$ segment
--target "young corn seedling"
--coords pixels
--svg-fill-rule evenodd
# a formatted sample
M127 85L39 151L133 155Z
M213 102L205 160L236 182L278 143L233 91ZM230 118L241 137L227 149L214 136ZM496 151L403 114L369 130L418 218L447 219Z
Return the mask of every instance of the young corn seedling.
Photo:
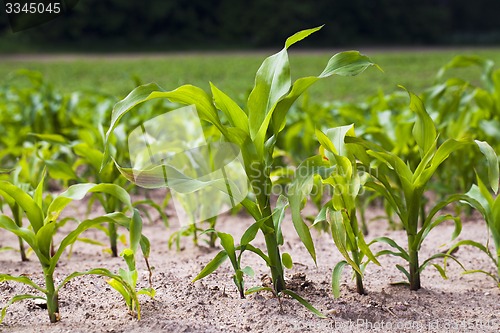
M497 268L497 273L493 274L484 270L479 269L473 270L466 270L465 274L476 273L482 273L491 277L497 284L500 289L500 200L500 196L494 197L481 179L477 176L477 186L475 183L466 194L457 199L467 203L480 212L483 216L493 239L496 253L492 253L488 245L488 243L484 245L476 241L470 240L462 240L453 245L448 251L448 255L461 246L472 246L477 248L487 254ZM493 181L490 184L496 195L498 192L498 163L491 165L489 170L494 170L492 176ZM492 162L497 157L493 149L482 142L477 142L486 154L490 154ZM446 270L446 257L444 267Z
M86 275L97 275L109 278L108 283L123 295L130 311L135 311L140 319L140 308L135 287L137 278L134 257L139 245L146 259L149 254L149 242L142 234L142 220L137 210L133 210L128 193L118 186L111 184L80 184L72 186L58 196L44 209L42 204L43 198L43 178L31 197L20 188L7 181L0 181L0 196L10 204L16 202L24 212L30 228L21 227L7 215L0 215L0 227L23 239L25 243L29 245L40 263L45 281L45 285L41 286L28 277L23 275L15 276L8 274L0 273L0 282L11 281L22 283L36 290L39 294L25 294L13 296L0 313L0 323L4 318L8 307L15 302L27 299L40 299L46 302L50 322L54 323L60 320L59 303L59 291L68 281L77 276ZM59 261L65 250L74 243L83 232L102 223L114 223L126 227L130 233L130 248L125 250L123 254L128 266L128 270L120 269L118 275L104 268L91 269L85 272L75 272L66 277L59 285L55 284L55 271ZM95 192L107 193L115 197L129 207L133 216L129 217L121 213L113 213L82 221L56 246L52 241L57 230L59 216L64 208L74 200L81 200L86 194ZM143 291L152 295L152 289Z
M465 56L461 55L455 57L440 69L436 77L436 84L428 89L423 97L432 113L441 135L447 138L456 138L467 136L480 141L486 141L497 149L499 141L498 131L499 123L497 117L499 106L499 91L498 78L500 74L500 69L495 70L493 61L474 56ZM441 184L436 189L437 193L441 190L458 192L463 193L470 189L476 178L476 172L484 179L487 171L483 165L478 165L474 162L480 158L480 152L476 150L463 150L457 154L452 155L443 167L443 172L438 175L442 178L437 183ZM473 67L481 68L480 77L476 80L465 80L461 76L452 75L453 69L460 68L474 69ZM456 173L462 175L457 178Z
M374 177L374 181L366 181L365 186L383 195L399 217L407 236L407 251L390 238L382 237L375 240L387 244L396 249L396 252L384 251L380 252L376 255L389 254L399 256L409 263L409 271L400 265L396 266L409 279L410 290L417 290L421 288L420 273L432 260L447 256L441 252L427 259L421 264L419 260L419 251L425 238L430 231L444 221L449 220L455 221L456 229L452 236L453 239L457 237L461 229L461 220L448 214L436 216L440 209L457 199L453 197L436 203L429 213L422 215L421 205L428 183L436 173L439 166L455 151L473 146L475 141L464 139L459 140L447 139L437 148L438 136L434 123L426 111L423 102L410 91L410 108L416 115L413 133L420 152L420 161L413 169L403 160L395 154L386 150L379 146L368 141L351 136L346 136L345 141L357 159L368 169L373 168L376 164L376 171L369 173ZM499 163L491 160L491 156L487 155L489 163Z
M344 142L344 137L349 131L352 136L354 132L352 125L329 129L326 134L316 129L316 135L321 145L321 155L307 159L300 165L296 173L297 177L292 184L290 200L293 220L301 221L300 211L302 202L308 195L307 191L317 186L314 182L314 177L319 176L324 186L328 187L331 198L321 209L314 222L315 224L327 220L331 235L337 248L345 259L337 264L333 270L332 277L332 290L335 297L340 297L340 280L343 268L347 265L352 267L356 281L357 293L365 294L363 283L363 273L366 266L370 261L380 265L375 256L366 243L357 218L357 200L363 189L363 184L369 176L358 169L353 155L347 151Z
M171 91L166 91L153 83L136 88L123 100L116 105L113 111L110 129L107 134L108 139L122 117L140 103L157 98L165 98L173 102L186 105L194 105L200 119L213 125L220 133L221 139L237 147L243 159L244 170L250 184L251 193L241 203L256 221L251 230L252 236L259 230L264 234L267 253L257 249L258 254L264 259L270 268L274 295L288 294L300 300L297 295L286 288L283 265L283 257L280 250L280 231L273 218L273 213L271 195L272 183L270 175L273 165L273 153L278 136L285 126L287 112L300 95L318 80L334 75L348 76L357 75L373 64L370 59L354 51L344 52L334 55L320 75L300 78L292 84L287 49L294 44L320 29L320 27L301 31L288 38L283 49L279 52L264 60L256 75L254 88L249 95L245 111L211 82L211 96L201 89L191 85L185 85ZM300 238L315 262L316 255L310 232L306 223L294 221L294 226ZM184 185L200 186L199 182L185 176L179 178ZM227 181L220 189L234 199L234 194L224 188L230 188ZM134 180L133 171L119 168L129 179ZM163 165L159 168L175 173L168 165ZM247 249L251 250L250 243L244 244Z
M78 158L75 165L85 165L95 177L95 183L108 183L115 184L123 188L127 187L127 181L119 172L116 168L113 163L108 163L101 170L101 163L104 157L102 151L98 150L86 142L77 142L70 145L73 151ZM93 193L91 200L89 200L89 211L96 199L104 209L106 213L119 212L125 212L129 207L112 195L105 193ZM113 257L117 257L119 253L118 248L118 241L119 237L115 223L109 223L106 229L103 230L109 238L109 248ZM159 205L154 202L150 199L145 199L131 203L134 208L141 206L157 211L164 224L168 227L168 218ZM127 150L123 147L115 147L115 151L123 150ZM145 214L149 214L146 209L142 209ZM77 167L73 166L74 170Z
M331 234L338 249L346 260L342 261L335 266L332 276L332 289L335 296L339 298L340 280L342 270L345 265L351 266L355 272L357 292L361 294L365 294L363 283L363 273L366 266L370 261L380 265L364 239L363 233L358 224L357 213L357 200L363 189L363 185L367 178L367 174L358 170L354 157L346 151L345 146L341 144L336 146L333 142L342 142L345 135L348 131L354 132L352 125L330 129L326 135L317 129L316 134L328 160L334 169L331 175L322 181L332 187L332 199L327 205L326 218L331 228ZM365 255L368 260L363 261Z

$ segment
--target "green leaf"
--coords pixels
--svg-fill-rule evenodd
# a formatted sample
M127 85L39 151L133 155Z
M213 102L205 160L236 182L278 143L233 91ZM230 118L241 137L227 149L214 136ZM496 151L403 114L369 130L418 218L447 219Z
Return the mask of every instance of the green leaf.
M266 117L274 106L289 90L291 86L291 81L289 64L287 50L287 46L279 52L265 59L256 74L254 87L249 95L247 103L249 122L250 135L252 139L256 138L257 134L261 128L266 128L270 118L265 122Z
M78 143L72 147L74 152L77 156L84 157L86 161L87 162L97 171L99 171L104 155L103 154L100 150L94 148L85 143Z
M129 230L130 240L130 246L131 250L135 253L136 252L140 242L142 235L142 219L138 210L134 208Z
M347 51L336 54L329 61L326 67L323 71L319 76L319 78L324 78L332 75L349 76L353 76L357 75L361 73L367 68L375 64L371 60L371 59L361 54L357 51Z
M419 248L430 231L442 223L446 221L453 221L455 226L454 232L452 233L451 240L454 240L460 233L462 229L462 225L461 222L460 217L456 217L449 214L441 215L433 221L431 223L428 216L422 227L418 233L416 239L417 245L416 243L416 248Z
M108 145L109 138L116 127L119 121L125 114L134 109L137 105L152 99L161 98L166 98L172 102L187 105L194 105L201 120L205 120L216 126L218 130L232 142L241 142L240 131L236 135L234 131L229 131L221 125L217 112L211 98L200 88L190 85L184 85L172 91L165 91L155 83L151 83L136 88L127 96L121 101L117 103L113 109L111 123L106 135L106 147L105 156L101 165L101 169L108 163L110 158L109 154Z
M485 60L478 56L468 55L460 55L454 57L451 61L442 67L438 72L436 79L438 80L442 79L445 73L449 70L455 68L461 68L473 66L477 66L483 69L481 78L490 92L494 89L494 84L492 80L492 74L494 66L494 62L490 60Z
M328 318L308 302L297 294L291 290L285 289L286 290L282 290L282 293L286 294L292 297L317 316L321 318Z
M45 164L47 167L50 177L54 179L59 179L64 181L73 180L77 180L78 177L73 170L70 165L64 162L56 160L44 160Z
M316 136L321 146L323 146L323 148L332 153L338 154L337 150L331 141L329 137L320 130L316 128L315 131Z
M267 219L268 218L262 218L256 222L251 225L244 233L241 238L240 243L241 246L244 246L248 244L253 240L254 240L258 232L264 223Z
M363 234L360 232L358 232L357 239L357 244L360 250L363 254L367 256L367 258L377 265L381 265L376 258L376 257L372 252L368 245L365 242Z
M331 173L331 171L329 163L323 160L321 156L316 156L305 160L305 161L300 164L296 172L296 177L291 184L288 196L292 215L292 219L295 229L301 240L316 264L316 255L313 241L308 227L304 222L300 213L302 202L309 194L311 190L313 182L313 175L318 174L325 178Z
M82 222L61 241L55 253L51 258L50 271L54 271L61 255L62 255L65 249L72 244L77 240L79 235L85 231L97 225L104 223L117 223L121 225L125 225L130 223L130 219L122 213L112 213L92 219L86 220Z
M368 67L375 64L367 57L356 51L349 51L336 54L331 58L323 72L317 77L305 77L297 79L293 84L289 93L277 103L272 115L273 119L274 134L278 133L285 127L285 117L287 112L295 101L299 97L313 84L319 80L334 75L347 76L360 74L362 72Z
M396 268L404 274L408 280L409 282L410 278L410 275L406 269L402 266L398 264L397 263Z
M127 290L120 281L117 280L113 278L106 280L106 282L114 289L119 292L130 310L133 306L132 303L132 299Z
M421 99L413 93L409 91L407 91L410 97L410 109L417 114L417 119L413 128L413 134L416 142L419 147L420 155L423 156L432 148L437 136L436 128L432 119L428 114L423 103ZM407 89L401 86L400 87L406 90Z
M334 153L341 156L346 156L346 147L344 142L346 135L354 136L354 124L350 124L352 125L340 126L333 128L327 130L326 134L335 147Z
M227 233L219 232L217 232L217 236L219 237L221 241L221 245L224 249L229 257L234 269L236 270L239 269L238 261L237 260L236 251L234 243L234 239L231 234Z
M63 136L58 134L42 134L30 133L27 135L34 137L39 140L48 142L53 143L66 145L68 143L67 139Z
M423 187L431 178L435 173L437 169L450 155L453 152L463 148L471 143L465 140L460 140L448 139L438 148L436 152L432 158L428 167L422 171L422 174L417 177L417 174L415 174L416 179L414 181L415 187Z
M241 270L245 275L252 277L256 274L255 273L251 267L249 266L247 266Z
M317 27L300 31L291 36L287 38L285 45L286 49L290 47L292 45L304 39L313 33L320 30L323 26L323 25Z
M247 295L258 292L264 291L268 291L274 294L274 290L272 288L268 287L265 287L257 286L255 287L249 288L245 291L245 295Z
M106 193L116 198L126 205L129 210L133 212L133 209L128 191L119 186L114 184L101 184L83 183L70 186L67 190L55 198L48 207L46 221L56 221L62 211L71 201L83 199L88 193Z
M0 174L8 174L15 170L16 169L11 168L13 169L8 169L0 168Z
M36 234L36 243L39 251L47 258L51 258L51 249L52 239L55 233L55 229L56 223L50 222L42 227Z
M496 193L498 192L499 182L499 163L497 155L494 150L487 142L475 140L475 142L478 146L481 152L483 153L487 160L488 166L488 173L490 185L491 189Z
M6 312L9 306L16 302L18 302L27 299L37 299L46 300L46 298L45 297L27 294L21 294L13 297L8 301L6 306L2 308L0 316L0 325L5 317L6 313Z
M458 263L460 267L464 270L465 270L465 268L457 258L450 254L452 252L448 251L448 253L439 253L435 254L428 258L420 264L419 270L418 270L420 274L431 262L433 260L442 258L451 259ZM446 275L445 274L445 279L447 279Z
M152 209L156 211L166 227L168 228L169 226L168 216L166 214L163 208L152 200L150 199L146 199L142 200L138 200L133 202L132 205L144 213L147 212L147 216L151 223L155 222L151 219L150 212L148 209Z
M38 184L35 189L33 196L33 200L34 200L38 207L43 207L43 202L44 188L46 176L46 168L44 167L41 178ZM44 213L45 213L42 209L42 217Z
M33 250L43 265L49 265L49 258L40 252L37 246L36 235L32 230L26 228L20 227L10 218L5 215L0 215L0 227L10 232L23 239Z
M121 294L130 310L134 310L137 311L137 317L139 321L141 317L140 304L135 289L124 279L119 275L113 273L107 269L103 268L96 268L87 271L81 272L75 272L66 277L59 285L56 290L58 291L67 283L72 279L79 276L92 275L107 277L111 279L110 281L107 281L111 286Z
M250 244L248 244L244 246L245 251L246 250L252 252L256 254L264 260L269 267L271 267L271 263L269 257L266 255L265 255L263 251L258 248L257 248ZM239 250L243 250L243 246L240 246L236 248Z
M88 244L95 245L103 247L107 246L108 245L104 243L96 240L94 239L83 237L78 237L76 241Z
M45 294L49 292L34 282L29 278L25 276L14 276L7 274L0 274L0 283L6 281L12 281L24 284L33 288Z
M292 269L293 265L293 262L291 257L290 254L285 252L285 253L282 254L282 262L284 266L288 269Z
M203 278L209 275L215 271L228 257L227 252L224 250L218 253L202 270L192 281L193 282L194 282Z
M43 214L41 209L32 198L21 189L10 183L6 181L0 181L0 195L4 197L10 197L22 208L26 215L35 233L43 226Z
M347 235L346 234L342 213L339 211L329 209L327 212L327 220L330 225L332 237L338 250L343 256L349 265L357 272L362 276L363 274L359 266L349 255L346 240Z
M449 278L446 276L446 272L440 265L436 264L432 264L438 271L443 279L447 280Z
M272 216L273 220L274 228L276 235L278 245L283 245L283 239L281 227L283 221L285 216L285 211L289 204L288 200L284 195L280 195L278 198L275 209L273 211Z
M337 263L333 270L332 275L332 292L335 298L339 298L340 296L340 281L342 274L343 269L348 263L345 261L339 261L341 262Z
M210 81L210 85L215 105L220 110L225 114L229 121L231 125L240 129L248 135L249 133L249 126L248 117L246 113L230 98L220 90L212 83Z
M385 243L398 250L402 258L409 262L410 260L410 258L407 252L393 240L391 238L387 237L380 237L376 238L370 243L377 242Z

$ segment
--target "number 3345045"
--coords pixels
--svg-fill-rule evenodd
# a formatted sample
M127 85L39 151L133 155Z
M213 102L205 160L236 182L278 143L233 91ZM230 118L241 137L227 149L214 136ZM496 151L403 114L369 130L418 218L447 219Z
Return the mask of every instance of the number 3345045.
M61 12L61 2L47 3L39 3L35 2L29 3L20 3L12 2L14 3L6 2L5 5L5 9L7 14L19 14L23 13L28 14L44 14L48 13L57 14Z

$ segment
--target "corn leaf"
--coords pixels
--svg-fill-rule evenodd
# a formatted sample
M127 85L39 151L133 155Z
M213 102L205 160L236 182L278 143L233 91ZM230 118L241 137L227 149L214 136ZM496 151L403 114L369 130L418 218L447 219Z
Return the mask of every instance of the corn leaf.
M202 270L192 281L193 282L202 279L207 276L214 272L228 257L227 251L223 250L218 253Z
M418 96L411 92L407 91L410 97L410 109L417 114L417 118L415 124L413 128L413 135L417 144L419 147L421 157L423 156L432 148L437 136L436 128L432 119L428 114L422 101ZM406 90L403 86L402 88Z
M48 207L46 221L56 221L62 211L71 201L83 199L88 193L106 193L116 198L126 205L129 210L133 212L133 209L128 192L120 186L113 184L101 184L83 183L70 186L67 190L55 198Z
M282 255L282 262L284 266L288 269L292 269L293 265L293 261L291 255L288 253L284 252Z
M12 281L24 284L29 286L45 294L47 293L47 290L41 287L29 278L25 276L14 276L7 274L0 274L0 282L8 281Z
M286 289L281 292L292 297L317 316L321 318L328 318L318 310L308 302L297 294L290 290Z
M224 93L220 90L211 82L210 85L214 101L215 106L225 114L229 121L231 125L240 129L246 134L249 135L249 123L247 114L243 111L237 103L236 103Z
M14 185L6 181L0 181L0 195L8 199L12 198L24 211L35 233L43 226L43 214L41 209L31 197L22 190Z
M18 302L27 299L37 299L46 300L46 298L41 296L26 294L21 294L13 297L8 301L6 306L2 308L0 315L0 325L5 317L6 313L6 312L9 306L16 302Z
M492 190L496 193L498 192L499 182L499 163L498 158L494 150L487 142L475 140L475 142L478 146L481 152L483 153L487 160L488 166L488 173L489 183Z
M340 296L340 281L342 274L343 268L348 264L347 262L343 260L336 264L332 272L332 291L335 298L339 298Z
M85 231L95 226L106 222L109 223L120 223L124 219L130 222L130 218L125 215L121 213L112 213L92 219L86 220L82 222L61 241L55 253L50 260L51 260L50 269L53 272L57 264L60 257L63 253L66 248L72 244L77 240L79 235Z
M340 211L328 210L327 213L327 220L330 225L332 237L338 250L343 256L348 264L357 272L361 275L363 275L362 271L358 264L350 258L348 251L349 251L348 246L346 242L347 235L346 234L342 213Z

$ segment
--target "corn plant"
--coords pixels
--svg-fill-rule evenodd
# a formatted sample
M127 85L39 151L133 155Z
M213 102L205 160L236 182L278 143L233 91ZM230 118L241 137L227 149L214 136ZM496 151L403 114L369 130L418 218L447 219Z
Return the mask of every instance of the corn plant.
M335 74L344 76L357 75L373 64L370 59L355 51L343 52L333 56L322 73L318 76L299 78L292 85L287 49L294 44L320 29L320 27L301 31L288 38L283 49L265 60L257 72L254 87L247 100L247 109L243 110L239 105L211 83L211 96L201 89L191 85L185 85L171 91L166 91L153 83L136 88L123 100L116 105L113 111L110 129L107 134L108 139L124 114L132 110L136 105L155 98L165 98L176 103L196 106L199 117L214 126L220 133L222 139L238 147L243 157L244 166L251 188L251 194L241 203L257 222L251 230L255 232L260 229L265 239L267 254L257 251L269 266L273 285L272 289L275 295L287 294L299 299L297 295L286 288L282 256L280 250L280 227L274 224L271 197L272 182L269 174L272 169L274 147L278 137L285 127L287 112L298 97L317 81ZM311 235L307 226L302 222L294 225L302 241L316 262L316 255ZM246 249L253 251L247 243ZM128 172L121 168L124 173Z
M23 239L25 243L29 245L40 263L45 281L45 286L41 286L28 277L22 275L18 276L0 273L0 282L11 281L22 283L36 290L41 295L25 294L13 296L1 312L0 323L3 319L7 309L12 303L27 299L41 299L46 302L50 322L54 323L60 320L59 303L59 291L68 281L77 276L86 275L97 275L109 278L108 283L119 292L124 298L130 311L135 311L140 319L140 307L137 296L136 286L137 276L134 257L139 244L146 259L149 254L149 242L142 234L142 220L137 210L133 210L128 193L118 186L111 184L83 184L73 185L50 202L45 210L43 204L43 178L31 196L22 189L6 181L0 181L0 196L11 205L15 202L23 211L29 223L29 228L20 226L7 215L0 215L0 227ZM60 284L56 286L54 274L61 257L66 249L74 243L83 232L104 222L119 224L130 230L130 248L122 252L129 270L120 269L118 275L104 268L91 269L85 272L75 272L66 277ZM64 208L74 200L81 200L87 193L103 192L112 195L129 207L132 214L130 218L122 213L113 213L82 221L55 247L53 239L58 227L58 219ZM143 291L152 294L152 290Z
M496 253L492 253L489 247L489 242L482 244L476 241L470 240L462 240L456 243L448 250L448 255L461 246L472 246L477 248L487 254L497 268L497 273L493 274L482 269L466 270L465 274L476 273L482 273L491 277L497 284L500 289L500 200L500 196L494 197L481 179L477 176L477 185L473 184L470 190L464 195L459 198L479 211L484 218L493 239ZM492 179L496 179L493 188L495 195L498 191L498 163L492 166L494 172ZM490 147L480 143L485 151L491 156L491 160L496 159L496 154ZM446 259L443 267L446 268Z
M331 228L331 234L338 249L346 260L342 261L335 266L332 276L332 289L335 296L339 297L340 278L342 270L345 265L351 266L355 272L357 290L358 294L365 294L363 283L363 270L370 261L380 265L365 241L357 219L357 199L363 191L363 185L368 175L362 171L358 172L356 163L352 155L348 154L342 144L335 146L334 141L343 141L343 136L348 132L353 130L352 126L345 126L328 130L326 135L317 129L316 134L325 152L325 157L335 168L330 176L322 181L332 187L332 198L330 203L327 207L326 218ZM363 261L365 255L368 260Z
M114 184L123 188L127 188L127 180L118 172L113 163L108 163L105 167L101 169L101 163L103 159L103 153L86 142L77 142L69 145L78 158L73 167L74 169L83 164L91 173L95 179L96 183L109 183ZM106 213L121 212L128 208L124 203L109 193L101 193L93 193L90 201L89 199L89 210L92 206L92 203L97 200L104 209ZM113 257L117 257L119 253L118 248L118 238L117 227L115 223L108 223L107 229L102 230L107 234L109 241L109 248ZM133 207L137 207L139 205L143 205L157 210L162 220L168 226L168 220L165 214L156 203L149 199L145 199L132 203ZM127 150L121 147L115 149L118 150Z
M499 90L498 81L500 70L495 70L493 61L474 56L456 56L440 69L436 77L436 84L428 89L423 96L425 102L436 123L442 138L458 138L467 136L473 139L485 141L497 149L500 138L497 133L499 104L498 103ZM474 165L474 161L480 158L478 150L463 150L450 157L443 167L443 172L438 176L442 178L438 183L447 185L435 188L436 192L453 191L462 193L468 190L475 181L475 172L484 177L487 169L480 165ZM477 67L481 69L480 80L467 81L457 75L451 75L453 69ZM462 176L456 179L457 172Z
M385 251L379 254L391 254L399 256L408 262L409 270L397 264L398 269L409 279L410 290L417 290L421 288L420 273L432 260L445 256L442 252L428 258L420 264L419 257L419 250L425 238L430 231L445 220L453 220L457 228L451 238L457 237L461 229L460 219L449 215L436 216L441 208L453 200L447 199L437 203L427 214L422 214L421 206L428 183L436 173L440 165L455 151L474 145L474 141L467 139L447 139L438 147L438 135L434 124L431 118L427 113L423 103L415 94L409 92L410 100L410 109L417 115L413 129L413 134L420 153L420 160L413 170L404 160L398 156L371 142L351 136L346 136L345 141L355 156L367 170L376 166L376 171L369 173L374 177L374 181L366 181L365 186L381 194L393 208L401 221L407 236L407 251L391 239L386 237L378 238L377 241L385 243L396 249L397 252ZM493 163L488 155L489 163Z
M356 286L358 294L366 294L363 284L363 272L367 264L371 261L380 265L364 239L363 233L358 223L357 212L358 197L363 191L363 184L366 180L368 175L362 171L358 172L356 163L353 155L348 153L343 142L344 136L349 132L354 133L352 125L329 129L326 134L316 129L316 135L321 145L321 155L307 159L300 165L296 173L298 176L291 186L290 197L293 220L301 220L300 209L301 203L308 190L317 186L314 182L314 176L319 176L323 184L328 187L331 198L321 209L314 223L318 223L327 220L331 235L337 248L345 259L336 264L332 273L332 290L335 297L340 297L340 279L344 267L348 265L352 267L356 281Z

